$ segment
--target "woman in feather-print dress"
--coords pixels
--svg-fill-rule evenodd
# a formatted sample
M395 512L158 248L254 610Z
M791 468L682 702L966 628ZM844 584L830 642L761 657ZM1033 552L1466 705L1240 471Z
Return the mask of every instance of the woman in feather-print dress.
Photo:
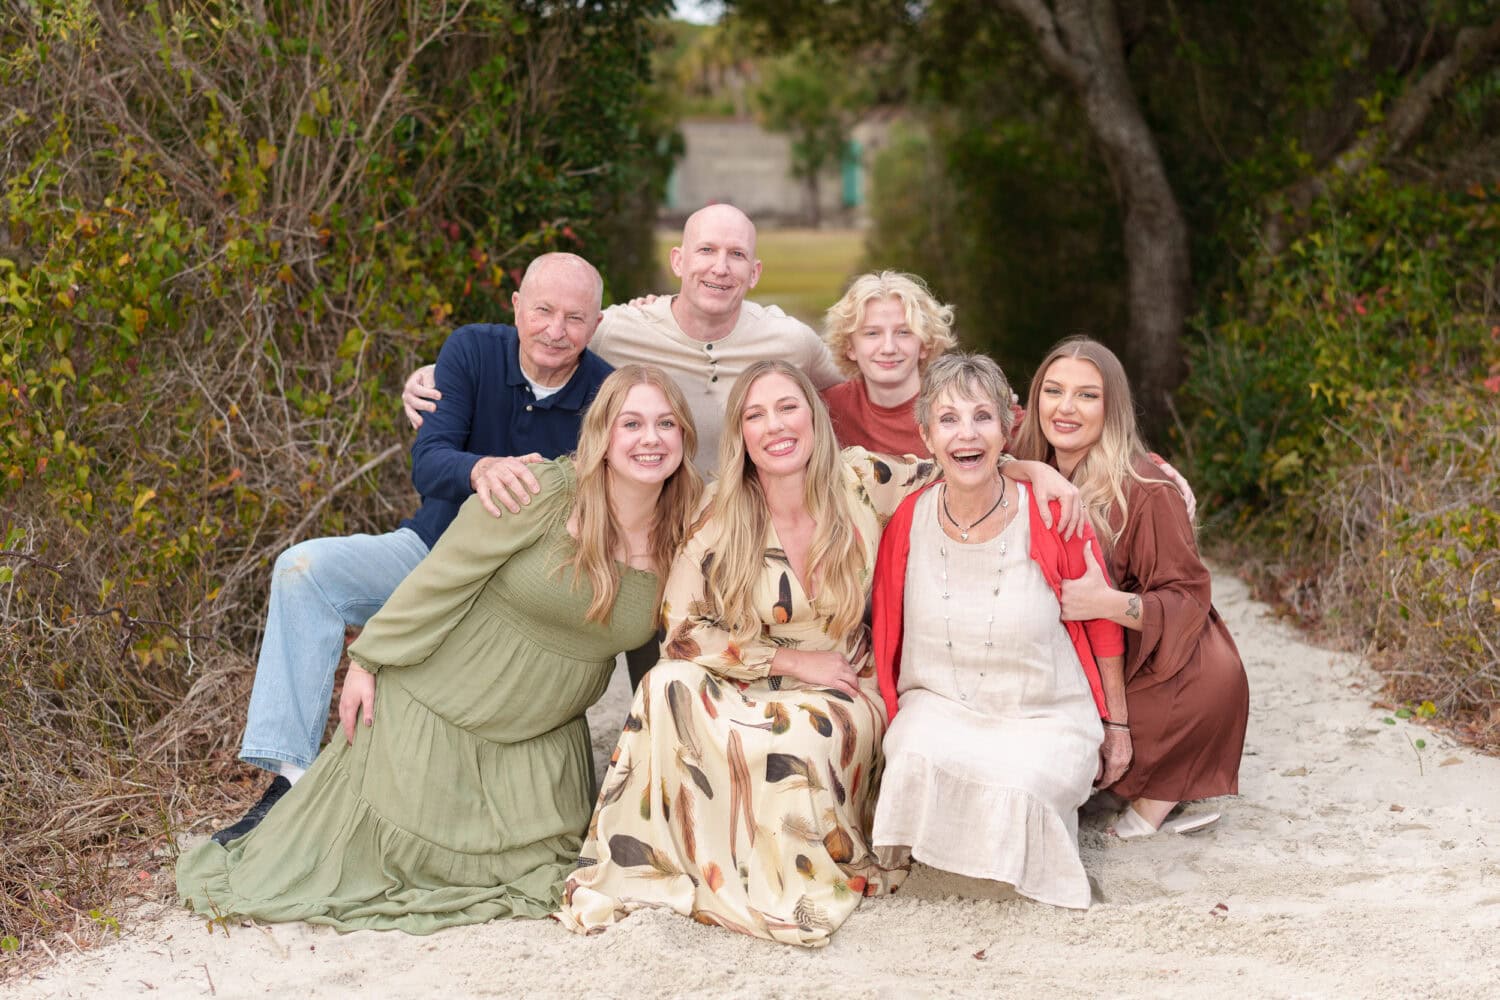
M699 921L778 942L822 947L865 896L892 890L906 873L879 867L867 839L876 793L885 714L873 668L865 610L879 531L895 505L934 475L931 462L889 459L854 448L836 452L828 419L805 375L782 363L767 361L742 374L730 396L729 411L742 434L725 434L718 490L672 569L663 598L664 658L643 678L602 786L577 869L567 883L559 919L575 932L598 932L640 906L666 907ZM743 547L755 542L745 587L725 586ZM747 483L750 501L739 508L731 493ZM805 521L777 509L789 495ZM796 491L782 492L777 476L791 473Z

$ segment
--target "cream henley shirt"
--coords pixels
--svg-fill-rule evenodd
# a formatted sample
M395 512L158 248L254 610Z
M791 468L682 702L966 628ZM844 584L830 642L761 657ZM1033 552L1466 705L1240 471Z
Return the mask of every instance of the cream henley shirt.
M677 384L687 399L698 433L697 467L708 479L715 476L729 390L736 378L753 363L765 359L783 359L804 370L819 391L845 380L823 341L808 325L777 308L744 301L738 321L729 334L715 341L697 341L682 331L671 311L672 296L662 296L648 306L614 305L607 309L588 348L614 367L636 362L661 367Z

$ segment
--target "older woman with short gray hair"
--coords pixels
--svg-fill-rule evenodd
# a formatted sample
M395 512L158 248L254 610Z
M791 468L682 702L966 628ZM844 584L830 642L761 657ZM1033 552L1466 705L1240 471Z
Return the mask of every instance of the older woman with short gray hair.
M946 871L1010 884L1021 894L1056 906L1087 908L1090 887L1078 855L1076 816L1097 777L1112 783L1129 765L1129 741L1105 739L1110 717L1124 714L1121 627L1109 621L1061 622L1059 598L1063 580L1081 577L1098 551L1091 529L1068 539L1046 523L1029 489L998 474L1011 431L1010 387L998 365L983 355L951 354L935 360L926 371L916 406L922 436L942 471L941 481L904 501L888 525L880 547L874 582L874 648L881 690L891 721L884 740L886 765L871 840L885 865L911 857Z

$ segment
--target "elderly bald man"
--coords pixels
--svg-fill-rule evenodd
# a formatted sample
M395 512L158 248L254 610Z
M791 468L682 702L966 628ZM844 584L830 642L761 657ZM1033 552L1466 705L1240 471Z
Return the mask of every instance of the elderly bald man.
M436 366L436 382L444 394L443 410L427 421L413 445L412 480L422 500L419 509L391 533L306 540L291 547L276 560L265 627L239 758L276 775L260 801L237 823L213 835L222 844L247 834L318 755L346 627L363 626L429 551L471 493L500 489L492 479L498 460L515 456L552 458L575 450L583 413L611 367L586 349L600 322L602 280L596 269L580 256L559 253L543 255L531 262L513 299L516 326L472 325L459 328L445 341ZM369 725L373 706L364 704L363 715Z
M634 305L615 305L606 310L591 349L611 364L646 363L664 368L682 389L693 414L700 441L695 463L708 477L714 473L729 387L740 373L756 361L775 358L788 360L804 370L820 390L845 380L822 340L808 325L776 308L744 300L760 279L762 264L756 257L756 228L742 210L720 203L700 209L686 220L680 245L671 249L670 264L681 285L678 293ZM432 391L430 369L423 368L409 379L402 397L408 417L420 428L423 412L431 412L440 393ZM539 488L522 462L508 463L496 477L508 486L514 501L505 505L513 510Z

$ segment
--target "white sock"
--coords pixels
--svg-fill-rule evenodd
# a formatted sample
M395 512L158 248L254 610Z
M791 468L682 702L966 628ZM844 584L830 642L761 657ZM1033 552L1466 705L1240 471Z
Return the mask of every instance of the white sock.
M289 762L283 761L279 763L278 772L280 775L286 777L291 785L295 785L300 778L306 773L306 769Z

